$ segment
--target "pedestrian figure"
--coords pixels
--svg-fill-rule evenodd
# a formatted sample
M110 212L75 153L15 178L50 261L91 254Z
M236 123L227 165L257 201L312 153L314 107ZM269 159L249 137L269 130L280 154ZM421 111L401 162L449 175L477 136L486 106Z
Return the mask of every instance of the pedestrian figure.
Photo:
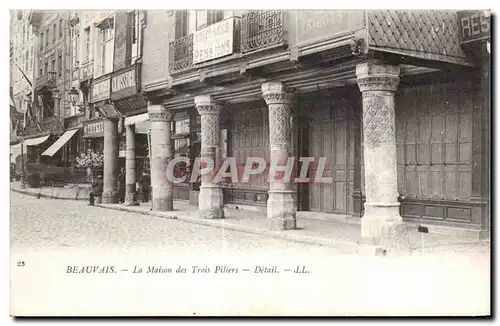
M89 197L89 205L95 206L94 205L95 201L95 197L101 198L100 197L102 196L103 188L103 184L102 175L98 175L96 179L92 184L92 190Z
M126 186L125 173L125 169L122 167L118 176L118 181L119 199L119 203L124 203L125 199Z
M150 194L150 186L151 182L149 174L143 171L139 181L139 195L140 199L143 203L148 202Z

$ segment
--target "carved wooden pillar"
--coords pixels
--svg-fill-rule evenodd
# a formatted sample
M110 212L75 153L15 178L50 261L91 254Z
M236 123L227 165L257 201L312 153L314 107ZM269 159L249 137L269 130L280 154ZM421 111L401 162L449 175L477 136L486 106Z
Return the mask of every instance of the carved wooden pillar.
M104 154L103 171L104 175L103 182L103 186L102 203L118 203L117 178L117 170L118 166L117 162L118 152L118 129L117 120L115 119L103 118L104 130L104 147L103 156Z
M399 84L400 67L382 64L378 62L368 62L357 65L356 70L358 85L362 93L363 109L363 131L365 186L366 201L364 205L365 210L361 228L362 238L365 243L384 246L387 241L393 241L400 236L397 232L406 232L406 228L402 227L402 218L399 211L400 205L398 201L397 170L397 159L395 129L395 92Z
M149 117L151 122L151 174L152 196L152 207L153 211L173 211L173 194L172 183L167 176L167 167L172 155L171 148L171 128L172 114L162 105L149 103L148 108Z
M293 102L293 94L287 90L284 84L277 82L270 82L262 85L263 96L269 108L270 152L271 165L276 164L281 167L286 166L291 150L291 109ZM267 215L270 229L284 230L296 228L296 205L291 180L283 180L271 175L269 182L269 195L267 203Z
M220 132L219 121L219 115L222 108L221 104L215 101L208 95L195 96L195 105L201 117L201 158L211 159L215 167L219 160L217 154L219 151L219 136ZM214 182L216 170L214 169L209 173L202 175L198 204L199 204L199 213L204 218L215 219L224 218L223 199L223 193L220 184Z

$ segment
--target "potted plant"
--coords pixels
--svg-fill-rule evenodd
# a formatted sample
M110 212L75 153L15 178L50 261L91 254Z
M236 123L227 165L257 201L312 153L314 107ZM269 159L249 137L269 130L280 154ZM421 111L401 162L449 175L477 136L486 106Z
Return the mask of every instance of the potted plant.
M88 148L87 152L81 152L76 156L75 161L75 167L85 169L87 170L87 177L92 183L97 174L102 173L103 165L103 153L89 149Z

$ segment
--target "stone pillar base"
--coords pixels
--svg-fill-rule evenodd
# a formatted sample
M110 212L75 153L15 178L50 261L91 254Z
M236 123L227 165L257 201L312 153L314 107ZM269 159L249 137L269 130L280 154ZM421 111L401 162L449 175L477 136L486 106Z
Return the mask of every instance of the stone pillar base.
M136 190L135 184L127 184L126 187L125 203L123 204L126 206L139 206L139 203L135 200L136 196L136 193L135 188Z
M117 204L118 202L119 196L118 192L114 191L112 192L103 192L102 197L102 203L105 204Z
M153 197L152 202L152 210L155 211L163 212L168 211L173 211L173 201L169 198L162 197L158 198Z
M271 230L285 230L296 229L296 207L295 202L293 196L293 191L279 191L275 190L273 191L269 191L269 197L267 203L267 213L268 225Z
M378 246L384 250L387 254L402 253L409 253L410 249L410 241L408 227L404 222L399 212L400 203L386 204L369 204L365 203L365 213L361 220L361 227L362 243L366 245Z
M210 219L220 219L224 218L223 199L223 194L221 186L201 186L200 189L198 201L199 205L199 216L203 218Z

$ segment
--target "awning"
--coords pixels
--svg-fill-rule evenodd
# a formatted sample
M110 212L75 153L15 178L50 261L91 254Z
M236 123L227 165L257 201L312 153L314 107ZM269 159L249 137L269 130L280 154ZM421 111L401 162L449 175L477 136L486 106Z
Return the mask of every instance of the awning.
M45 151L40 155L44 156L52 156L61 149L78 130L79 129L70 129L72 130L68 130L55 142Z
M38 145L46 141L50 136L51 135L47 135L45 136L29 139L24 140L24 145L27 146L33 146Z
M131 125L149 120L149 115L148 113L145 113L137 115L134 116L126 117L124 123L126 126Z

